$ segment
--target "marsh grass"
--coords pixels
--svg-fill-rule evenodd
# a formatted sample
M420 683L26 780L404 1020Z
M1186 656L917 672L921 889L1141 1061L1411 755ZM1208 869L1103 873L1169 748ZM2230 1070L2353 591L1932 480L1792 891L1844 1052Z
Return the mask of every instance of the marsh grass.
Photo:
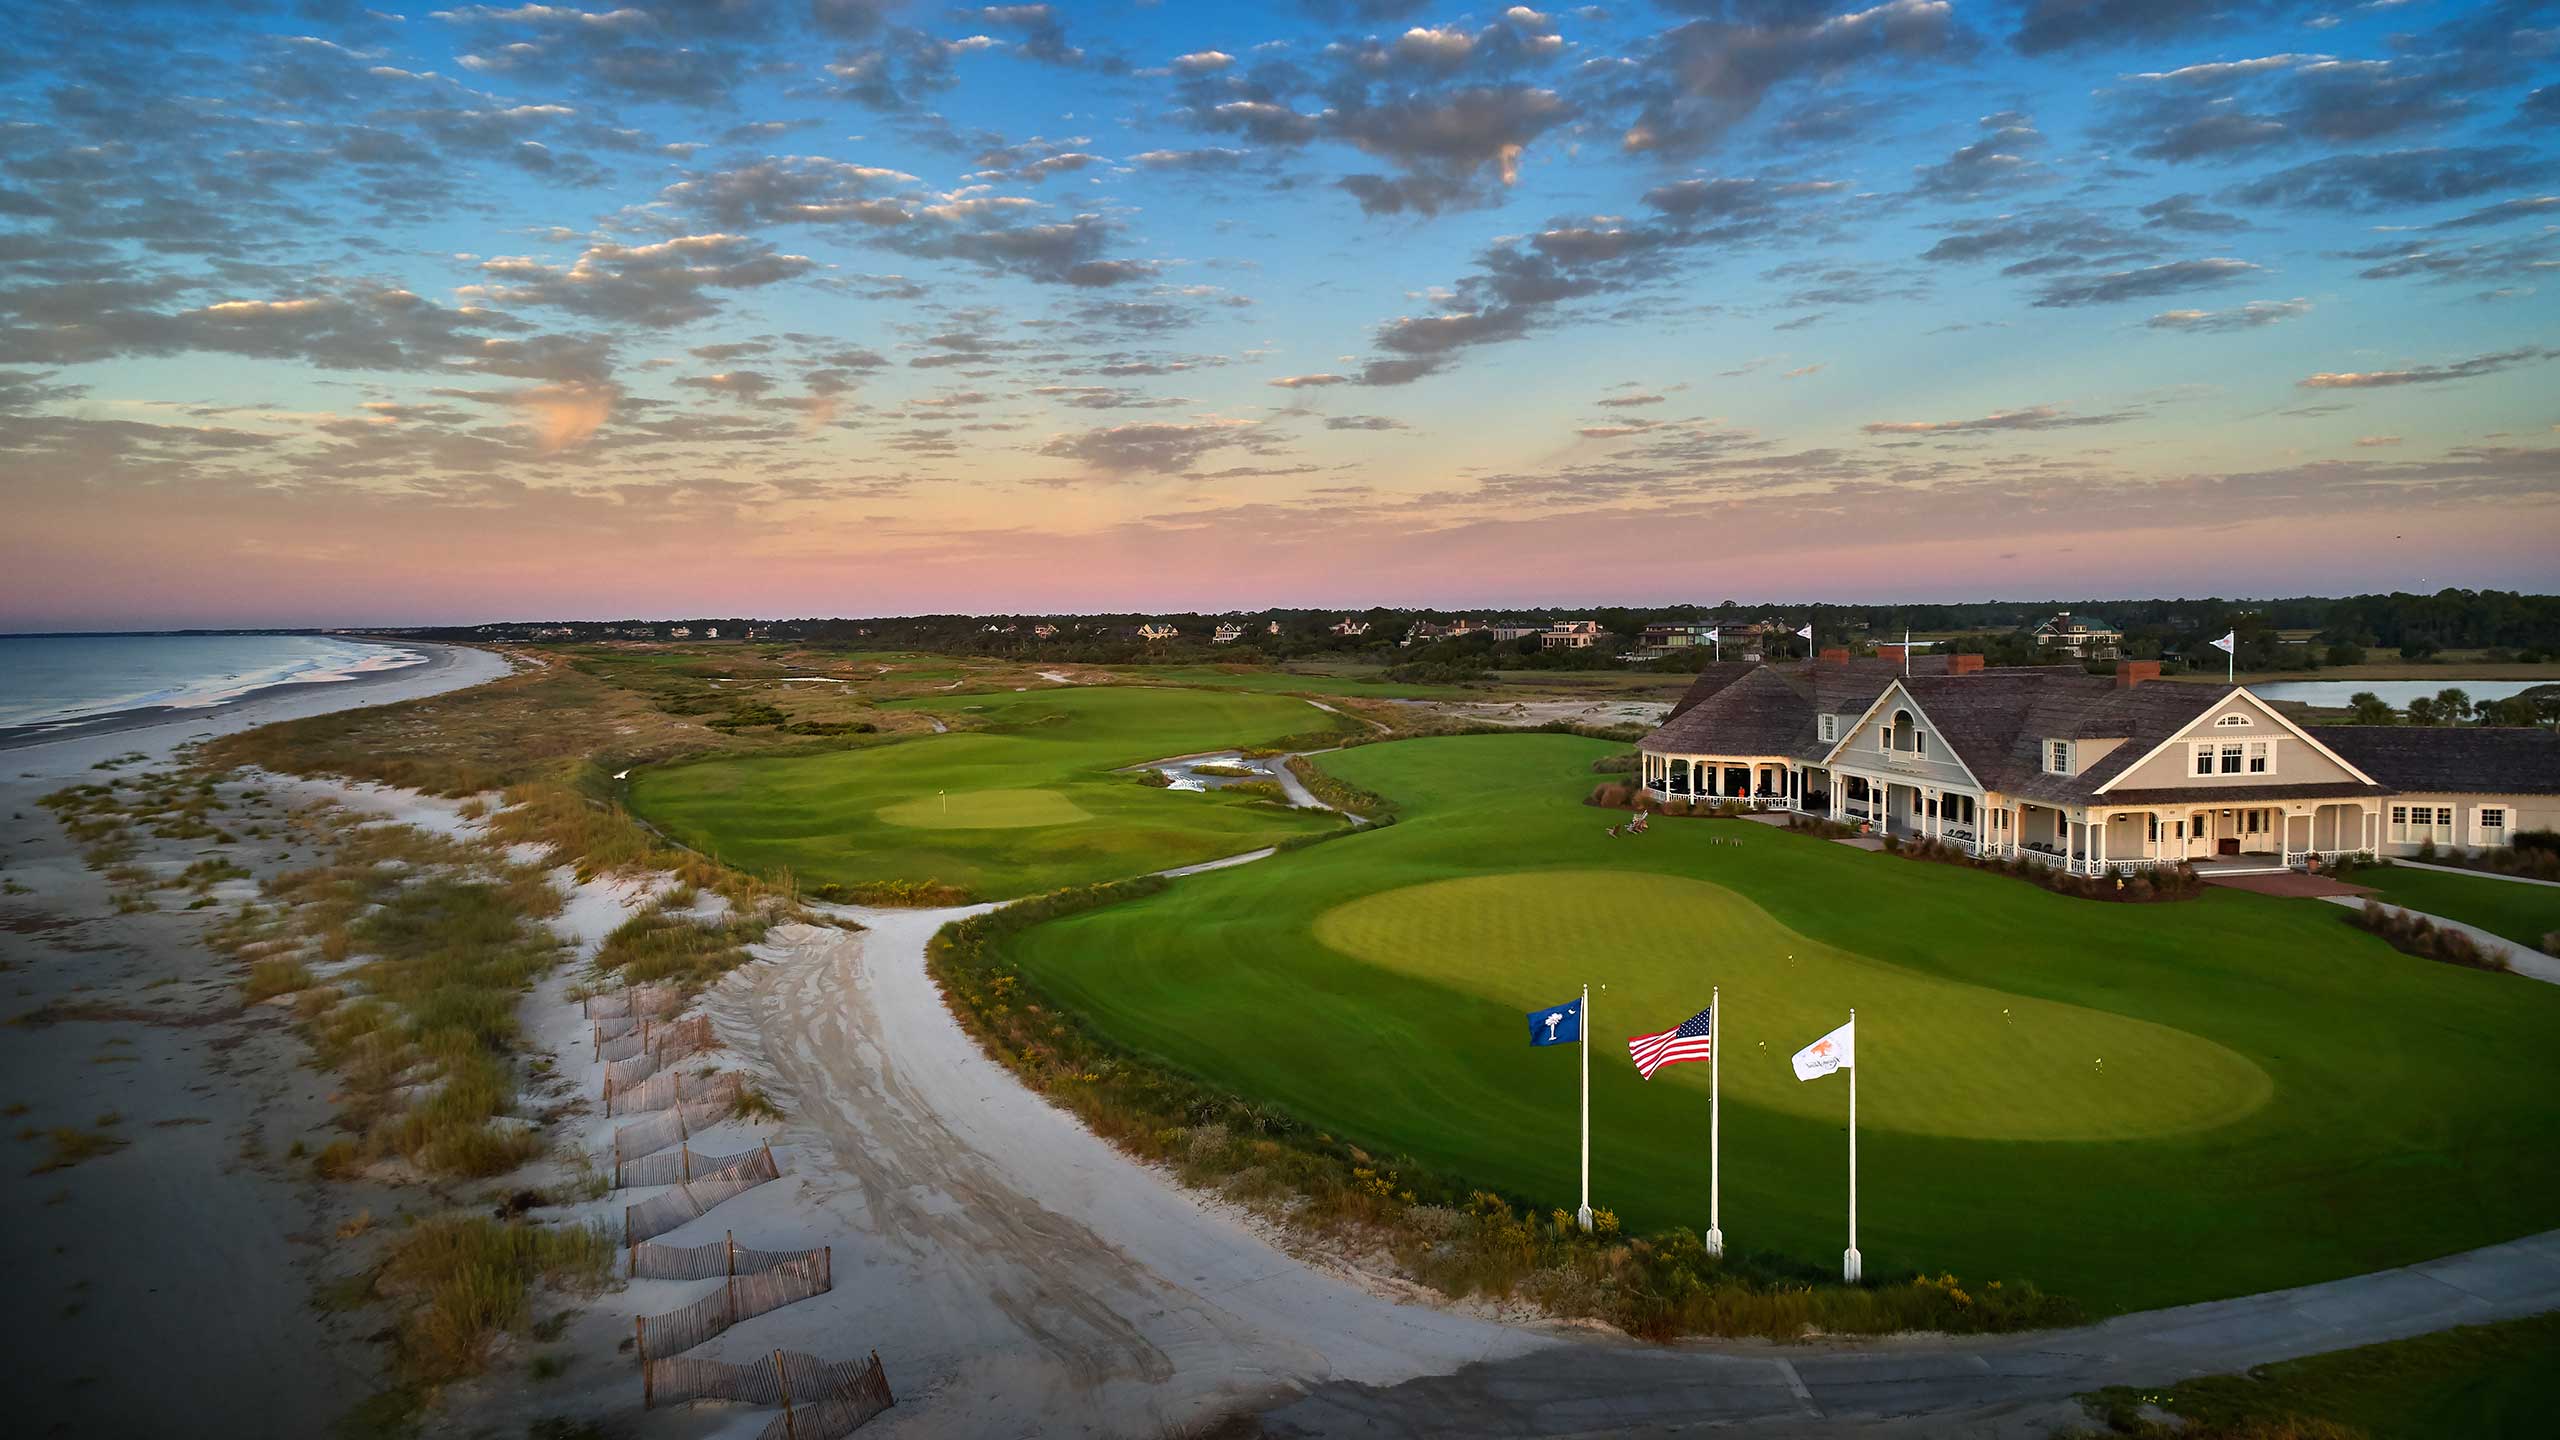
M124 1148L130 1143L123 1138L99 1132L88 1132L69 1127L55 1127L41 1133L48 1146L46 1157L28 1171L30 1176L51 1173ZM122 1118L101 1117L101 1124L111 1124Z
M606 937L593 962L595 970L613 975L623 984L674 983L689 996L751 959L745 948L761 940L773 922L759 916L708 924L655 909L634 915Z
M533 1294L538 1285L573 1294L592 1294L608 1284L615 1247L603 1230L589 1226L548 1226L476 1216L446 1216L419 1221L390 1239L370 1285L372 1297L392 1302L402 1312L395 1326L395 1371L408 1383L432 1385L466 1377L484 1368L493 1342L502 1334L530 1331Z

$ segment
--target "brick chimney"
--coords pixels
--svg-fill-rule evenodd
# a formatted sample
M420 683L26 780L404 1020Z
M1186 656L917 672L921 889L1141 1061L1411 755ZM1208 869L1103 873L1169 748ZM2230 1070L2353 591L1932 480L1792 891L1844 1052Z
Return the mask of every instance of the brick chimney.
M1965 675L1979 672L1984 668L1985 656L1979 653L1953 652L1947 655L1949 675Z
M1877 644L1876 651L1878 657L1888 660L1898 665L1905 661L1907 650L1903 644Z
M2150 680L2157 680L2162 672L2159 661L2120 659L2116 671L2116 687L2128 689Z
M1846 665L1850 658L1850 650L1845 647L1827 647L1819 651L1818 659L1821 663L1832 665Z

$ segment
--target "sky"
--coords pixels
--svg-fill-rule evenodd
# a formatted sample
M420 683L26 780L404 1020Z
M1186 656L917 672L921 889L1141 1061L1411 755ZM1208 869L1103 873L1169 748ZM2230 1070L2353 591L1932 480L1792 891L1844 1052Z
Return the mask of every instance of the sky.
M1705 602L2556 588L2560 558L2560 0L1884 0L1641 0L1541 9L1386 0L1109 0L969 7L882 0L648 0L392 11L332 0L0 2L0 630L472 622L498 619Z

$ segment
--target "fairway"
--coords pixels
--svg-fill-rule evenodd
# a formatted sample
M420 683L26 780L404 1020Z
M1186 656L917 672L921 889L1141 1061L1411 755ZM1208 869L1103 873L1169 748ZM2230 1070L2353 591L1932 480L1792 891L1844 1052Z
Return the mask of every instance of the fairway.
M2560 1225L2560 989L2406 957L2341 921L2337 908L2224 890L2171 905L2112 905L2065 898L2006 877L1877 855L1743 821L1663 820L1644 838L1604 837L1607 816L1578 804L1607 745L1564 735L1405 740L1323 756L1324 769L1400 802L1402 823L1178 883L1160 895L1043 924L1012 938L1010 952L1040 989L1122 1045L1286 1110L1395 1164L1501 1190L1543 1209L1576 1202L1576 1055L1527 1046L1523 1014L1592 988L1593 1198L1638 1231L1705 1224L1706 1067L1678 1066L1642 1081L1625 1056L1625 1037L1678 1024L1723 987L1724 1224L1732 1244L1829 1269L1845 1241L1845 1080L1794 1081L1787 1057L1858 1009L1862 1245L1871 1274L1948 1269L1970 1281L2031 1280L2101 1313L2255 1292L2385 1268Z
M1893 1082L1869 1085L1861 1125L1916 1133L2010 1139L2113 1139L2197 1129L2227 1122L2267 1102L2273 1085L2262 1070L2226 1048L2164 1026L2098 1010L1921 976L1801 936L1723 886L1668 875L1565 871L1446 880L1364 897L1318 915L1312 935L1346 955L1425 979L1439 976L1449 955L1467 956L1471 991L1524 1011L1555 1002L1554 957L1570 954L1653 957L1655 964L1622 968L1594 1019L1616 1062L1624 1034L1673 1024L1698 1008L1697 984L1716 983L1748 1010L1748 1036L1818 1036L1863 1006L1859 1055L1871 1080L1890 1070ZM1841 1113L1840 1087L1800 1084L1785 1066L1737 1062L1725 1080L1731 1100L1821 1121ZM1706 1090L1703 1067L1666 1067L1651 1084Z
M1230 791L1178 792L1144 786L1120 767L1159 758L1336 729L1340 718L1299 700L1275 695L1150 687L1082 687L903 702L954 727L952 733L796 756L725 758L639 770L629 800L637 812L682 842L759 874L788 869L804 884L936 883L960 888L976 899L999 899L1223 857L1340 824L1336 817L1301 812Z

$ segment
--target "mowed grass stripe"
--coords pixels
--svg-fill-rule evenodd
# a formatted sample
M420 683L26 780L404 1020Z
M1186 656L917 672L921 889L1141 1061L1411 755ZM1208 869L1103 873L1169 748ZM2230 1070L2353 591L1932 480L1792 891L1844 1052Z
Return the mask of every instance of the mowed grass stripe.
M1649 928L1652 938L1580 943L1503 981L1485 946L1421 946L1402 969L1348 953L1317 937L1319 919L1345 903L1443 881L1480 879L1549 908L1565 934L1631 935L1615 901L1576 876L1673 877L1718 885L1803 939L1913 977L2136 1020L2209 1043L2267 1077L2264 1101L2222 1122L2122 1139L2002 1139L1866 1125L1861 1134L1861 1242L1871 1268L1948 1267L1970 1280L2027 1277L2103 1312L2261 1291L2397 1265L2560 1225L2560 990L2408 958L2346 924L2337 906L2218 891L2194 902L2124 907L2067 899L2003 877L1880 856L1743 822L1661 820L1643 839L1604 838L1609 818L1578 803L1607 744L1537 734L1393 742L1323 756L1325 769L1401 803L1403 824L1178 883L1161 896L1036 927L1011 949L1039 987L1123 1045L1287 1110L1365 1147L1549 1206L1575 1203L1575 1056L1526 1046L1524 1011L1595 984L1595 1033L1604 1045L1684 1019L1721 982L1730 1010L1723 1221L1735 1244L1836 1266L1845 1223L1844 1082L1805 1083L1789 1101L1754 1095L1731 1059L1767 1046L1772 1066L1830 1026L1842 996L1808 993L1810 1029L1781 1030L1787 991L1700 965L1710 926ZM1641 1081L1620 1050L1594 1052L1594 1197L1639 1229L1704 1224L1706 1106L1695 1076ZM1900 1085L1891 1056L1981 1043L1859 1001L1861 1028L1890 1040L1860 1084L1862 1122ZM2132 1125L2151 1101L2120 1088L2042 1106L2083 1126ZM2091 1096L2120 1097L2113 1119ZM1941 1064L1995 1066L1961 1053Z
M1142 786L1118 769L1142 761L1336 729L1340 719L1297 699L1263 694L1146 687L1093 687L904 702L948 719L954 733L807 755L713 760L640 770L632 779L632 808L680 840L753 872L791 870L804 884L909 881L954 885L979 898L1002 898L1127 876L1230 855L1341 823L1333 817L1295 813L1230 793L1171 792Z
M1932 978L1837 949L1791 931L1732 890L1683 877L1601 870L1445 880L1375 894L1327 910L1313 923L1313 937L1353 958L1429 978L1445 972L1449 954L1464 955L1471 990L1523 1011L1554 1002L1558 970L1592 964L1616 976L1594 1016L1605 1063L1625 1064L1624 1036L1672 1027L1700 1008L1717 985L1746 1025L1726 1035L1725 1094L1729 1100L1820 1119L1841 1110L1841 1098L1796 1080L1787 1061L1798 1042L1828 1032L1858 1007L1860 1057L1891 1081L1870 1086L1862 1124L1919 1133L2005 1139L2117 1139L2225 1124L2267 1102L2273 1085L2261 1069L2224 1047L2165 1026L2089 1008ZM1659 1071L1652 1084L1705 1089L1706 1070L1695 1065ZM1658 956L1658 963L1630 967L1611 960ZM1550 889L1571 896L1571 906L1553 904Z

